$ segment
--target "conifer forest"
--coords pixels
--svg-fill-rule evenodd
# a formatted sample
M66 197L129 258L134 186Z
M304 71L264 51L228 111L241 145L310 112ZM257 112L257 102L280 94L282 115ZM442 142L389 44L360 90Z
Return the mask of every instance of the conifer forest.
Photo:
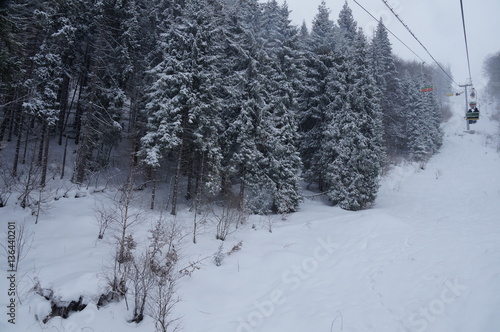
M375 31L362 31L346 3L336 18L323 1L310 27L291 24L288 7L273 0L264 3L254 0L5 0L0 2L0 162L2 189L0 204L6 205L14 183L24 183L26 192L44 187L49 181L62 179L81 186L96 186L120 180L123 185L150 191L151 208L162 208L175 215L180 201L197 208L209 202L220 201L259 214L297 212L302 198L301 187L325 196L330 204L348 210L368 209L376 198L380 177L387 165L403 160L425 163L439 148L442 142L440 124L450 111L444 96L451 85L430 65L401 60L393 54L387 31L381 21ZM168 202L159 202L154 193L159 187L168 188ZM26 195L20 198L22 206L30 206L35 200ZM423 92L426 86L433 86L433 91Z

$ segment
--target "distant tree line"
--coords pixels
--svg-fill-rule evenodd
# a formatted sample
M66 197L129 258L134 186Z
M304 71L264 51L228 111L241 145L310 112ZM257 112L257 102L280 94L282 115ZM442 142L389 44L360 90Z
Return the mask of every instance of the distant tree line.
M500 52L498 52L489 56L485 59L483 67L484 67L484 72L488 80L486 88L486 92L498 103L500 103Z
M425 161L441 146L440 121L444 102L435 91L449 88L431 67L399 60L394 56L385 26L380 22L370 41L357 25L346 3L335 22L325 2L321 4L310 28L291 24L288 7L272 0L264 4L254 0L13 0L0 2L0 141L4 150L13 151L13 156L2 154L2 163L13 177L21 176L20 167L29 162L40 166L40 186L45 185L49 161L61 165L61 178L65 174L67 146L76 151L76 162L70 166L72 182L87 183L90 175L108 168L113 154L131 154L130 167L141 172L149 184L168 179L171 190L171 213L175 214L179 195L198 203L202 198L221 196L257 213L289 213L297 210L301 200L300 181L305 180L311 189L325 194L333 204L352 211L367 208L374 202L382 169L389 162L399 159ZM58 144L64 152L63 159L55 160L50 153ZM428 85L434 85L434 91L421 92Z

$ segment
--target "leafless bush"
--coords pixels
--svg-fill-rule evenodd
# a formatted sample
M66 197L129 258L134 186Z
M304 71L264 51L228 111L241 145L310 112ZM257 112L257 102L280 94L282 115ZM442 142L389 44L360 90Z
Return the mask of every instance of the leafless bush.
M248 217L248 213L238 207L238 203L234 200L228 200L217 204L213 204L210 206L211 216L210 218L216 226L216 239L224 241L229 233L230 233L232 228L236 229L239 225L244 223Z
M36 163L30 162L27 166L22 168L14 183L14 191L20 193L18 197L19 205L23 208L30 208L32 215L36 217L35 224L38 223L39 217L44 214L47 214L51 207L51 203L53 200L53 191L49 190L47 186L47 180L44 185L41 184L42 174L42 167L35 164Z
M132 262L128 278L130 285L131 283L130 289L134 299L133 319L130 321L138 323L142 321L144 317L144 313L149 294L154 285L154 275L151 271L151 251L146 249L146 252L142 254Z
M7 224L8 231L4 233L5 237L0 244L0 246L5 251L0 256L5 256L8 266L8 270L17 271L18 275L16 279L16 287L17 291L16 294L19 304L22 304L22 300L24 291L21 286L29 271L22 271L20 264L30 251L31 250L34 237L34 233L31 229L26 219L22 221L9 221ZM11 249L15 248L15 250Z
M117 243L117 249L114 258L114 265L112 278L108 278L108 282L111 289L112 299L117 300L124 298L126 299L126 295L128 290L128 286L130 271L133 267L134 259L133 251L135 250L137 245L132 235L127 235L124 240ZM127 310L128 308L128 302L127 304Z
M32 207L32 213L35 217L35 224L37 224L40 216L48 214L48 213L52 207L53 197L53 192L49 190L45 187L39 187L36 193L37 195L37 199Z
M223 252L223 242L221 242L217 252L213 255L215 265L217 266L221 266L226 256L226 253Z
M160 332L172 332L179 331L180 327L179 322L179 318L172 317L172 311L175 306L180 300L176 293L177 283L177 279L171 279L164 277L157 281L149 306L149 314L155 321L156 330Z
M131 267L128 271L127 281L130 294L133 296L134 302L133 317L130 322L142 322L145 312L155 319L157 330L166 332L174 320L170 318L172 307L179 301L175 294L177 280L181 275L177 270L178 255L176 248L181 235L175 221L169 222L160 218L155 225L149 232L147 247L143 248L142 254L133 256L131 262Z
M116 218L117 216L117 210L115 205L104 202L101 199L98 203L96 199L93 210L94 210L95 221L99 228L98 239L103 239L105 232L112 224L117 222Z
M128 298L132 299L132 318L128 321L140 323L146 314L154 319L157 331L178 331L178 318L172 318L172 311L176 303L180 301L177 295L177 280L185 274L180 273L177 265L179 258L177 248L183 236L179 224L174 220L168 221L160 217L149 232L148 241L135 241L131 235L127 235L123 242L120 235L126 222L123 207L117 209L118 220L111 222L115 233L118 229L119 233L115 235L116 250L113 267L108 267L107 280L110 287L108 302L116 300L125 299L128 310ZM104 216L110 215L106 210Z
M112 233L112 240L116 249L112 265L105 268L106 272L105 274L110 290L103 302L107 302L119 300L126 297L128 290L130 276L134 274L134 252L137 246L135 240L131 234L131 229L141 221L142 211L133 207L133 193L131 183L124 190L118 191L114 197L109 197L103 196L101 205L98 204L95 208L96 221L99 227L99 231L98 238L103 237L105 231L109 228Z
M56 200L56 201L63 197L67 198L69 197L69 193L73 188L74 190L74 186L72 185L63 184L63 187L57 188L55 191L54 196L54 200Z
M238 243L233 246L229 252L227 252L227 256L229 256L241 250L241 249L243 245L243 241L239 241Z
M172 317L172 311L175 306L180 300L177 294L177 282L181 275L178 271L177 264L179 259L176 247L179 241L182 237L178 225L174 222L165 222L160 220L151 232L150 241L150 269L154 277L154 283L148 307L148 313L155 321L156 330L161 332L176 331L179 329L179 318Z
M266 219L267 221L266 223L267 229L269 233L272 233L274 224L275 224L276 220L278 216L276 215L266 215ZM285 218L284 216L283 214L283 218Z
M36 202L37 192L41 187L40 183L41 179L42 171L41 167L31 162L27 167L23 168L22 173L18 178L17 186L16 191L21 193L18 199L20 205L23 209L32 205Z
M17 271L19 267L19 263L24 259L31 249L34 235L34 232L31 231L28 225L26 219L22 221L15 221L9 222L9 226L13 226L15 230L14 243L15 249L13 266L9 266L9 269L15 270ZM9 249L4 245L10 242L5 238L0 245L4 249L6 256L13 256L9 254ZM9 233L5 233L6 238ZM9 262L13 260L9 257Z

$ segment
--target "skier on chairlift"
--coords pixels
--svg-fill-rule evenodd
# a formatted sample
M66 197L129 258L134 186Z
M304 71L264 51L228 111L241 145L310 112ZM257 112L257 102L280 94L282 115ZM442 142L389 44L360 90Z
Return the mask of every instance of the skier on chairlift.
M469 105L470 107L467 113L477 112L479 118L479 111L476 105L477 105L476 102L470 102ZM472 124L477 122L477 120L469 120L469 123Z

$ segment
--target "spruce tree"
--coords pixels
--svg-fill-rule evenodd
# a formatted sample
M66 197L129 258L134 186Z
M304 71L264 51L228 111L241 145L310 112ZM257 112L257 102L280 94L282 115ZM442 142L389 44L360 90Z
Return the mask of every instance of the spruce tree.
M426 162L432 154L434 149L432 139L430 134L432 129L429 126L429 121L430 111L425 102L425 96L424 92L421 92L422 85L422 81L418 81L412 78L407 74L403 82L403 90L406 96L405 101L407 118L408 156L410 160L420 162Z
M188 184L185 197L190 198L194 192L198 197L205 182L211 192L216 192L220 183L221 163L222 157L219 140L223 127L220 119L222 103L219 98L222 80L219 69L223 36L220 26L222 22L217 3L200 0L177 4L179 10L171 11L171 22L160 35L157 52L162 60L149 71L152 80L145 111L148 121L147 129L142 139L142 153L145 163L152 167L158 167L162 158L168 153L175 153L175 160L172 203L171 214L176 214L177 198L180 191L180 176L186 172L188 176Z
M346 1L343 6L342 10L340 11L338 20L337 21L338 26L337 33L337 50L342 51L346 47L348 47L352 45L357 34L357 23L354 19L352 12Z
M396 156L404 154L407 136L406 133L404 109L402 92L401 92L399 75L396 69L392 47L388 37L388 32L384 25L382 20L380 20L372 40L370 47L370 57L372 65L372 70L380 95L382 112L383 112L384 135L388 154Z
M301 135L300 149L304 166L304 176L308 183L316 185L321 192L327 189L325 177L326 166L325 161L324 144L331 142L328 131L328 127L334 119L330 104L336 97L330 86L335 83L336 77L333 55L335 48L335 32L336 26L329 16L329 11L324 0L318 8L318 12L315 16L307 45L303 52L302 88L299 99L299 128Z
M328 196L332 202L347 210L360 210L368 207L374 202L378 190L380 173L384 162L384 154L380 105L374 81L370 71L370 66L368 58L368 46L364 35L360 29L346 54L338 56L337 66L338 80L336 90L337 96L333 107L337 112L336 122L330 128L337 142L333 148L333 160L328 165L328 179L329 185Z
M441 120L442 118L440 106L436 97L436 93L433 89L432 91L422 92L422 96L423 102L425 106L425 111L431 144L431 148L432 154L437 153L442 144L443 136L443 132L441 126ZM424 81L422 87L431 85Z
M264 8L263 13L262 36L264 40L266 53L272 65L262 66L266 76L266 106L264 110L265 118L263 125L267 138L263 140L267 178L272 180L272 211L279 213L289 213L297 210L300 201L299 184L299 175L302 164L297 148L298 135L296 121L297 104L296 100L299 83L297 82L299 69L298 36L297 29L291 25L288 8L285 3L282 7L278 6L276 1L270 1Z

